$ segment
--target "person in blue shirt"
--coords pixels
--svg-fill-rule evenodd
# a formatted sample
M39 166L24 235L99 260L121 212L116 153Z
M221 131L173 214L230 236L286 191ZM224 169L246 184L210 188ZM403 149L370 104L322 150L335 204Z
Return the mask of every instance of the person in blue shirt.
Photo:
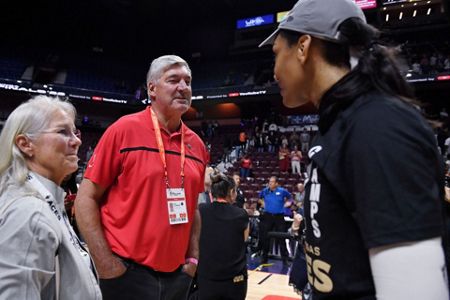
M284 207L286 201L292 198L291 194L285 189L278 186L277 176L270 177L268 187L262 190L259 195L260 200L259 201L264 210L260 218L260 240L262 251L262 258L261 263L263 264L268 262L268 255L270 244L270 239L268 236L268 232L272 231L281 232L286 232L286 224L284 218ZM288 265L288 252L284 240L279 240L278 243L281 251L281 255L284 265Z

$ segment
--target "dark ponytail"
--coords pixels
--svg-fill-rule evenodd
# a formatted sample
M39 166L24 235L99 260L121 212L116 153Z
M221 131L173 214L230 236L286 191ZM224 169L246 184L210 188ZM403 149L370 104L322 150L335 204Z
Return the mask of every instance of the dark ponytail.
M229 195L231 190L235 188L235 184L234 179L222 173L217 170L214 170L214 172L210 174L211 182L211 192L213 197L216 198L225 198Z
M399 96L404 99L414 97L412 89L401 74L401 66L400 61L397 57L397 52L396 48L383 45L379 38L380 32L375 28L363 22L358 18L350 18L343 22L339 27L340 33L340 39L343 45L347 46L347 53L352 53L359 61L355 68L347 75L344 83L340 92L347 90L351 97L353 93L363 93L369 90L374 89L393 96ZM325 59L332 60L333 49L336 49L335 43L325 42L324 50ZM357 91L351 92L352 89Z

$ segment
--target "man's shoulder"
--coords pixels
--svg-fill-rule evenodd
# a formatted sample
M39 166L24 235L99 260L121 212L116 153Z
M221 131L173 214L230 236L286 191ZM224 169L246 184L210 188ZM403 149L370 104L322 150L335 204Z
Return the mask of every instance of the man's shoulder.
M121 117L115 122L114 121L113 125L128 125L138 123L147 121L146 120L146 119L150 120L147 115L147 109L144 109L144 110L134 113L125 115Z
M204 143L202 139L191 129L188 126L184 125L185 141L185 143L187 147L189 152L191 152L196 156L202 156L206 164L206 160L208 160L208 152Z
M121 144L126 140L128 142L131 137L135 138L140 137L144 134L143 131L148 131L150 125L149 122L145 122L145 120L143 117L143 111L131 114L123 116L107 127L100 140L107 140L107 147L111 147L110 142L115 141L114 143Z
M143 110L138 112L122 116L108 127L107 131L126 130L127 128L131 128L135 130L139 128L146 128L151 125L150 119L146 115L146 110Z
M196 132L195 132L186 125L184 125L184 127L186 139L191 139L191 140L201 144L204 145L204 143L203 141Z
M277 187L277 190L276 191L284 193L289 193L287 189L283 187Z

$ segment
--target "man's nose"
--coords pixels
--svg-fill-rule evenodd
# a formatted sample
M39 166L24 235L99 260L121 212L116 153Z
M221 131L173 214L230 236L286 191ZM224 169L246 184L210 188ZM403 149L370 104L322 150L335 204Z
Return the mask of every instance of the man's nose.
M185 80L180 80L179 85L178 83L178 87L180 90L184 90L189 88L189 86L186 82Z

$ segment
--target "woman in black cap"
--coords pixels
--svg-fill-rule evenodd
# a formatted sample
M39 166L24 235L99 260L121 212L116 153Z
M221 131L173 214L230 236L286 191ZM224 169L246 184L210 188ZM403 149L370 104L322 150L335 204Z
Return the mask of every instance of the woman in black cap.
M201 230L199 248L200 252L199 261L197 272L198 280L198 292L199 300L245 300L247 288L246 242L249 232L248 224L249 220L247 212L243 209L233 205L237 195L235 182L232 178L221 173L216 170L210 175L211 181L211 191L214 201L211 203L200 204L199 207Z
M308 153L311 163L309 178L306 185L305 214L306 235L305 248L309 282L314 300L321 299L448 299L445 256L442 243L446 240L441 209L443 196L443 166L432 130L413 105L413 94L401 74L392 48L381 44L378 31L367 24L361 9L351 0L299 0L273 34L260 45L272 44L275 55L274 73L280 87L283 102L288 108L310 103L317 107L320 115L319 130Z

